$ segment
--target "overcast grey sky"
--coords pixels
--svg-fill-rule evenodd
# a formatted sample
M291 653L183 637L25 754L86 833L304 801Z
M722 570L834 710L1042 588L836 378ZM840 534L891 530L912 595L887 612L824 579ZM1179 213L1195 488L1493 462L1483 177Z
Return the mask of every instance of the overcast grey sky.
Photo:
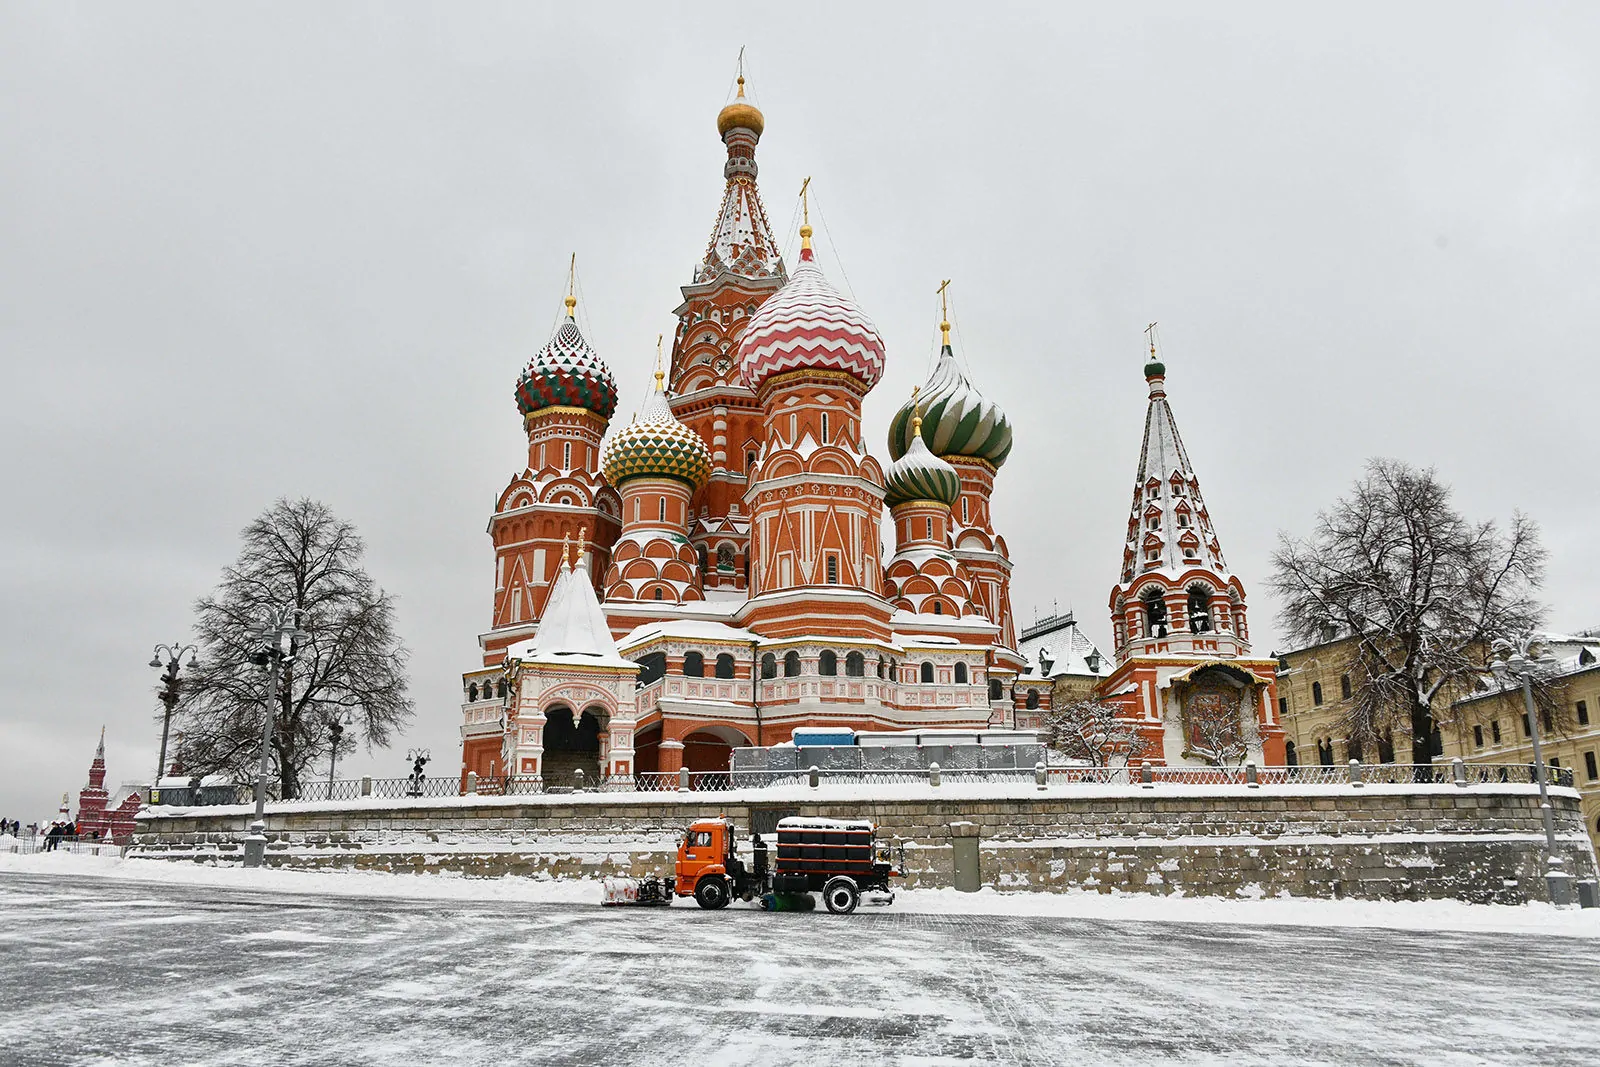
M443 774L456 766L459 672L478 662L475 635L488 624L493 567L485 526L496 493L526 456L511 385L556 320L568 254L577 251L586 329L622 385L622 419L641 402L655 350L710 229L723 182L714 116L730 94L736 51L747 45L751 87L767 118L759 179L775 228L789 235L802 176L818 193L824 266L877 323L889 347L888 371L865 410L881 458L888 417L926 372L936 339L936 283L951 277L960 349L977 384L1011 414L1018 443L999 479L994 514L1013 551L1018 622L1070 605L1103 646L1144 412L1142 327L1159 319L1172 401L1231 564L1250 590L1256 647L1271 652L1280 633L1264 582L1276 532L1302 532L1378 453L1438 467L1471 517L1537 516L1549 543L1551 624L1597 625L1596 378L1600 8L1590 5L1141 5L742 5L88 5L0 3L0 353L6 381L0 443L0 817L41 818L79 787L103 722L112 782L151 774L156 756L151 644L185 636L193 604L238 552L238 531L278 495L315 495L361 528L375 579L398 596L419 716L398 750L349 762L351 772L400 773L406 743L431 746Z

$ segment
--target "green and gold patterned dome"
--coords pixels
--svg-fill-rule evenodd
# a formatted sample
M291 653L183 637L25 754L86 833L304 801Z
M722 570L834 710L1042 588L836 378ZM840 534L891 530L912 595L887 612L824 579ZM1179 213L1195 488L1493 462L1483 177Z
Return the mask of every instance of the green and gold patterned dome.
M981 459L997 468L1004 463L1012 447L1012 431L1007 418L998 405L981 394L969 383L957 364L947 342L942 348L940 358L920 397L922 420L920 435L935 456L960 456ZM911 425L917 400L902 407L892 420L888 438L889 454L897 460L908 452L914 432Z
M628 479L640 477L664 477L677 479L696 491L707 481L710 471L710 453L705 443L697 433L676 419L672 412L663 387L663 375L657 371L656 389L644 405L635 421L611 437L602 453L602 469L611 485L618 488Z
M885 501L891 508L912 501L934 501L951 507L959 499L961 488L959 476L950 464L932 454L921 435L914 430L910 446L901 457L891 464L885 473L886 492ZM916 415L914 398L912 426L920 431L920 420Z

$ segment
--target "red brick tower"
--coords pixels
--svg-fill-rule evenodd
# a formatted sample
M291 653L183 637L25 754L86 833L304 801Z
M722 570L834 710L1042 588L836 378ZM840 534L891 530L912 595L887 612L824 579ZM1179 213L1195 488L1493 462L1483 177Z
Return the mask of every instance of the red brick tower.
M562 542L585 530L591 535L588 574L603 575L620 528L620 499L602 478L600 459L601 442L618 400L612 373L585 340L574 318L575 298L568 290L565 320L520 376L515 393L528 439L528 457L524 471L513 476L499 497L488 527L497 554L492 629L480 637L486 666L499 662L508 644L531 637L560 565Z
M763 415L755 394L739 373L737 350L751 314L787 281L785 268L772 235L756 183L755 148L765 127L762 113L745 99L743 75L738 77L738 97L719 112L716 126L727 151L724 197L703 258L690 285L683 286L671 356L669 378L673 413L708 443L712 465L708 479L691 500L690 540L703 564L704 587L744 590L748 579L749 517L743 506L749 470L763 439Z
M1150 394L1144 438L1134 486L1119 580L1110 593L1116 667L1098 690L1116 696L1144 726L1152 762L1240 763L1246 756L1272 765L1283 763L1283 732L1275 714L1275 661L1251 656L1244 585L1229 569L1166 395L1164 363L1157 359L1153 341L1144 371Z
M78 815L76 821L79 835L86 838L96 834L102 837L108 836L109 826L107 811L110 793L103 787L107 771L104 750L104 726L100 738L89 773L88 785L80 790Z
M882 642L889 639L892 609L884 597L879 528L884 500L883 470L867 452L861 433L861 401L883 374L885 348L874 326L854 303L833 289L814 260L809 219L801 228L801 262L792 279L752 317L739 351L744 380L754 388L763 412L763 440L746 498L751 515L751 596L738 618L771 638L821 633Z

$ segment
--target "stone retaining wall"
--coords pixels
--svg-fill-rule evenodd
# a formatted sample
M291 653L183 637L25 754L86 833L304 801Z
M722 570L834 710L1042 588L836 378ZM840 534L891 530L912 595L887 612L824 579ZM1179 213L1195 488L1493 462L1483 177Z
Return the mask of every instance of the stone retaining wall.
M1118 891L1194 895L1281 895L1386 899L1452 898L1505 904L1545 899L1542 825L1535 788L1517 785L1251 788L1241 786L1053 787L1043 792L1019 786L899 787L742 791L723 794L607 794L275 805L268 812L269 864L565 877L671 873L677 837L692 820L726 814L747 834L787 815L866 818L907 844L907 885L940 887L952 883L949 823L964 820L980 826L983 882L1001 889ZM145 811L139 818L130 857L236 860L250 810L233 807ZM1596 863L1574 791L1561 788L1551 796L1568 870L1581 879L1595 879Z

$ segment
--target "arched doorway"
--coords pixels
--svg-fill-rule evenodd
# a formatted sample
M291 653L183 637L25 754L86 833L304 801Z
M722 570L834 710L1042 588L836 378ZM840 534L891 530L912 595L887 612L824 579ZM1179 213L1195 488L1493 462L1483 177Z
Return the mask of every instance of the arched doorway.
M751 742L737 730L729 727L711 725L701 727L684 737L683 765L692 772L722 774L730 769L732 748L736 746L747 746Z
M634 765L635 773L658 773L660 769L660 743L662 739L662 725L658 722L635 732L634 743L635 748Z
M606 712L598 707L586 709L575 720L572 708L562 705L557 705L547 710L543 734L544 750L542 764L542 776L545 787L571 785L576 781L574 771L581 769L589 783L593 784L601 779L600 738L605 726Z

